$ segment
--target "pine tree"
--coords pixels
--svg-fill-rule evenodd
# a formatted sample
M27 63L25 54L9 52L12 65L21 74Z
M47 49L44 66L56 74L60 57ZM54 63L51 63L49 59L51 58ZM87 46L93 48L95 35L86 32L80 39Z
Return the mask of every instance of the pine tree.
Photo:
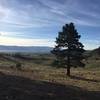
M83 54L85 50L82 48L84 47L82 43L80 42L79 41L79 40L81 36L80 36L75 28L74 24L72 23L68 23L70 24L65 24L67 25L63 26L62 32L60 32L58 33L58 37L56 39L56 44L57 44L53 50L51 52L56 56L56 60L54 61L54 65L56 65L58 67L62 67L67 68L67 73L66 71L67 76L70 76L70 68L73 67L83 67L85 66L83 62L82 64L82 60L84 59Z

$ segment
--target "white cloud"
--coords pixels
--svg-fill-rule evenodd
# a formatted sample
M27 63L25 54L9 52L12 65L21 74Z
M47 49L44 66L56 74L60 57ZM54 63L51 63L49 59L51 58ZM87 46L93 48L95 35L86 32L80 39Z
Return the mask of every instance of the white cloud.
M33 28L39 28L41 27L47 29L44 27L52 26L56 26L62 25L68 22L75 22L76 25L89 26L96 27L100 27L100 12L99 8L100 2L98 4L93 2L91 2L88 0L80 1L82 0L75 0L77 1L69 0L24 0L26 1L22 0L0 0L0 30L2 31L2 29L7 31L7 29L11 29L14 31L18 30L18 29L22 28L23 32L26 28L28 29ZM43 45L52 46L54 45L54 41L53 40L43 39L29 39L15 38L11 38L12 36L17 37L17 36L22 37L24 38L25 34L22 32L23 33L12 32L0 32L1 36L0 37L0 44L7 45ZM86 50L87 49L92 49L98 47L99 44L100 46L100 42L92 40L87 40L84 42ZM41 31L40 29L40 33L41 35ZM49 32L46 34L50 34ZM31 36L34 37L34 36L35 35ZM41 38L43 38L42 36Z
M13 37L20 36L24 36L25 34L24 33L12 32L6 32L0 31L0 35L3 37Z
M54 43L55 39L30 39L26 38L28 39L23 38L25 39L19 38L7 37L6 34L6 32L4 36L0 36L0 45L4 45L13 46L11 45L18 46L45 46L54 47L55 45L55 41ZM83 40L85 41L81 40L85 47L83 47L87 50L89 50L97 48L100 46L99 43L100 45L100 41L98 40L92 40L88 39L90 40Z
M10 37L0 36L0 45L10 45L23 46L50 46L50 47L54 46L54 40L50 39L26 39L18 38L14 38Z
M0 0L0 17L3 23L4 21L6 27L8 24L5 23L9 23L9 26L19 28L19 27L24 28L29 27L27 28L34 27L44 27L48 26L64 24L65 22L69 22L71 21L76 22L76 24L88 26L100 26L100 21L99 21L95 18L99 18L100 14L99 15L99 11L98 12L94 12L91 8L93 9L97 8L99 9L98 6L97 6L91 2L90 1L88 6L86 3L88 3L88 0L85 2L86 1L76 0L77 1L69 0L64 0L66 1L60 0L29 0L29 2L25 0L26 1L16 0ZM75 18L75 16L77 16L80 15L80 18ZM84 16L81 15L85 15L85 18ZM86 17L87 15L89 18ZM92 21L91 19L92 17Z
M100 46L100 41L99 40L95 40L89 39L88 40L86 39L81 42L84 44L86 50L89 50L97 48Z

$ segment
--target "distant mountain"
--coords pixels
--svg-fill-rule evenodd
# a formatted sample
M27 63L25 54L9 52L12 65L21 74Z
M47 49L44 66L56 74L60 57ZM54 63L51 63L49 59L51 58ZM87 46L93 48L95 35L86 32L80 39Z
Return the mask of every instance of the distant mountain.
M52 49L52 47L42 46L6 46L0 45L0 52L26 52L39 53L49 53Z

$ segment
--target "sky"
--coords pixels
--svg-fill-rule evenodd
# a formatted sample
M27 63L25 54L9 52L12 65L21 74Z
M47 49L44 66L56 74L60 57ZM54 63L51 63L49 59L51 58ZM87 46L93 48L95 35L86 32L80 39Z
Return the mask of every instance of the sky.
M96 48L100 46L100 0L0 0L0 45L7 45L26 46L49 46L51 47L55 45L55 39L58 35L58 31L62 31L62 26L68 23L73 22L75 25L77 30L81 36L80 42L84 43L85 49L92 49Z

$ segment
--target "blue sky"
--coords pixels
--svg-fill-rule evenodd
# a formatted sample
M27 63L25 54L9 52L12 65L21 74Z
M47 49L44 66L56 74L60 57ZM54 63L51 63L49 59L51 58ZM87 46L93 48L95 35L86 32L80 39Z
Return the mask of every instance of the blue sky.
M58 32L62 30L62 26L67 23L72 22L74 22L79 33L82 36L80 40L84 45L85 47L85 49L92 49L96 48L100 46L100 0L0 0L0 45L10 45L29 46L53 46L55 45L54 41L58 34Z

